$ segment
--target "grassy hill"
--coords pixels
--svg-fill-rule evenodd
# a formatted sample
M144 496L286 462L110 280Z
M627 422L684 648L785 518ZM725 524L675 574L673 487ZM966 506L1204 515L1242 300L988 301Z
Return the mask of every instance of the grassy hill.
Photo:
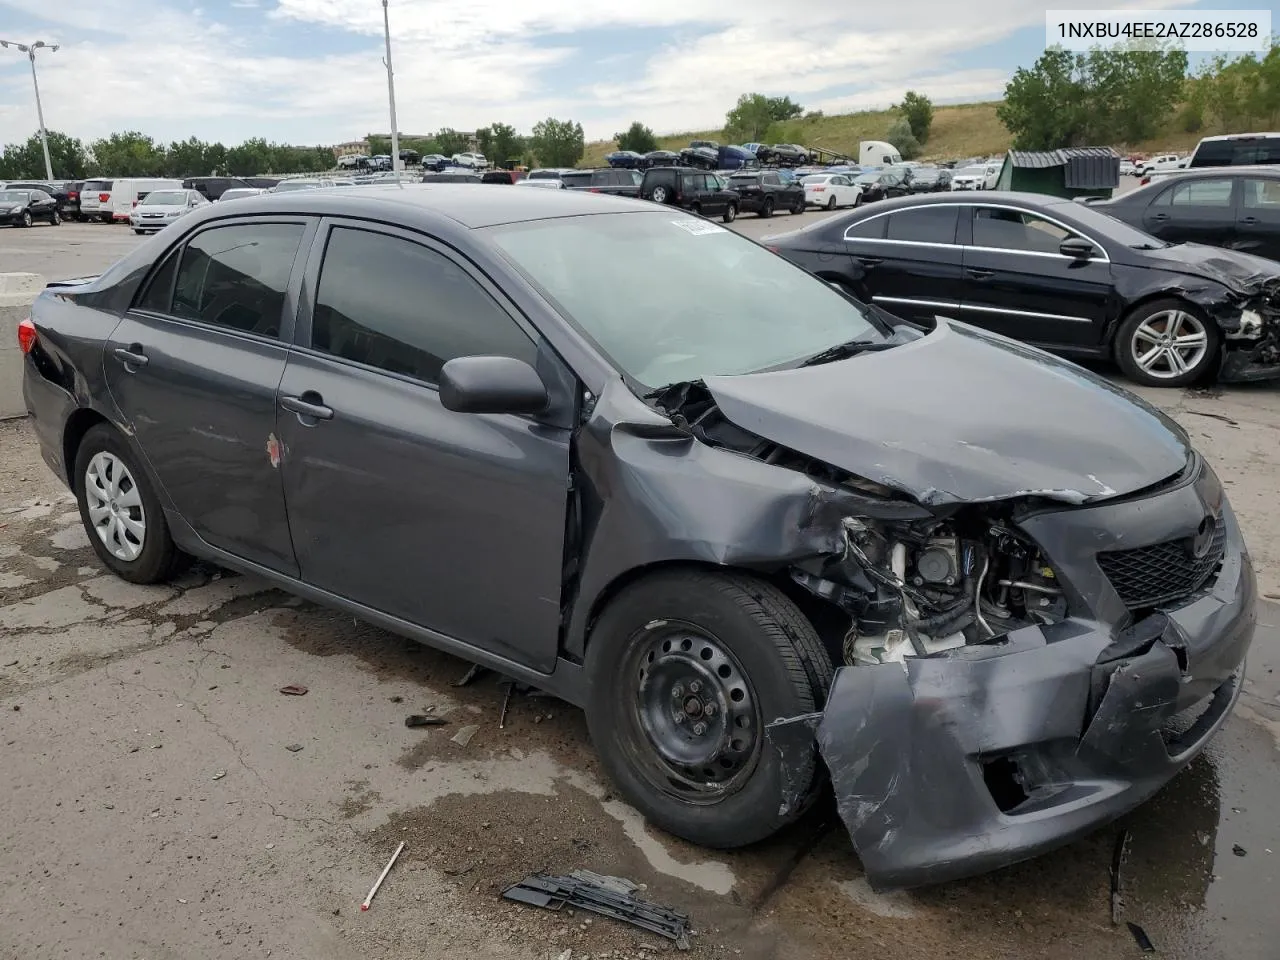
M935 106L932 128L921 159L942 159L1001 154L1010 147L1011 136L996 117L997 101ZM860 140L883 139L896 115L894 111L882 110L816 117L792 121L796 134L792 139L811 148L821 148L856 157ZM1191 150L1201 135L1170 130L1166 134L1144 143L1122 146L1143 153ZM659 148L679 150L695 138L726 142L722 129L673 134L658 138ZM613 141L597 141L587 144L582 166L604 165L603 157L617 147Z

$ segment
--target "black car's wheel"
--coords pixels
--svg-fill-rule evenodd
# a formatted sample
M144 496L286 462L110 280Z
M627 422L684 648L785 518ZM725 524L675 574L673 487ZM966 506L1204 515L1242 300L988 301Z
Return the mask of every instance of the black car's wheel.
M25 228L30 228L33 224L33 219L29 211L24 211L20 220L20 225Z
M1114 344L1118 363L1129 378L1137 383L1153 386L1182 387L1205 379L1213 369L1217 360L1221 339L1219 329L1199 309L1182 300L1168 298L1147 303L1134 310L1119 327Z
M732 223L736 218L738 212L736 203L731 202L727 204L723 217L723 222L728 223Z
M784 782L780 754L767 741L763 723L823 708L833 669L814 627L779 589L746 575L683 571L656 574L628 587L611 602L593 630L586 655L589 730L606 769L625 798L660 828L696 843L717 848L736 848L764 839L800 815L812 799L819 771L813 752L789 772L804 801L783 813Z
M689 211L696 216L702 216L700 204L694 203L689 206Z
M669 196L668 189L664 186L659 185L654 187L651 196L653 201L659 203L667 203Z
M825 206L828 211L835 210L837 205L836 197L834 195L829 198Z
M63 221L59 212L55 210L52 214L50 220L50 224L55 227L60 225Z
M765 197L758 215L760 218L768 218L772 216L774 212L775 202L773 196Z
M805 213L806 203L805 199L802 197L796 200L793 204L790 212L794 215L799 215Z
M114 427L104 423L92 427L83 437L76 454L72 478L82 520L94 552L110 570L127 581L143 584L162 582L177 572L186 558L173 543L163 511L146 475L137 463L125 439Z

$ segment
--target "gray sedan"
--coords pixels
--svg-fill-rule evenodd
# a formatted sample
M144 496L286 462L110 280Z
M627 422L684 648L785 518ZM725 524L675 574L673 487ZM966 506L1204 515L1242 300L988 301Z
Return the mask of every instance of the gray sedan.
M97 278L51 284L20 329L26 400L45 461L72 489L100 562L129 582L162 582L194 556L266 578L283 588L491 668L583 707L605 768L625 798L662 829L713 848L758 842L800 816L829 781L873 885L926 884L1011 863L1061 844L1141 803L1201 751L1234 706L1254 625L1253 569L1221 484L1175 424L1089 372L1007 339L943 320L929 334L856 301L744 237L684 211L570 190L499 190L420 185L261 195L190 213Z

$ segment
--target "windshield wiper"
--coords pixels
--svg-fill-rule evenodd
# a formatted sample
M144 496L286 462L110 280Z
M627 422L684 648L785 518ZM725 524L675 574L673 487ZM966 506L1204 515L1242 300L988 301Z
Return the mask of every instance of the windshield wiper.
M892 339L877 341L853 340L835 345L807 358L798 365L802 368L835 361L847 358L863 352L874 352L888 349L898 345L897 341Z

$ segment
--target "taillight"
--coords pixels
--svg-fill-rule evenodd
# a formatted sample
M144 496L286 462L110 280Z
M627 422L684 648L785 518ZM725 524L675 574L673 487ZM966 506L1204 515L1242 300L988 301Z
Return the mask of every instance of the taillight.
M601 193L602 191L598 188L590 188L589 192Z
M823 186L812 186L811 189L815 192L824 192L826 188Z
M98 198L100 203L105 203L109 202L110 198L110 193L99 193Z
M23 319L18 325L17 332L18 343L21 351L24 355L29 354L36 344L37 338L37 332L31 318Z
M132 207L135 208L138 206L139 201L135 199L132 203Z
M77 200L79 197L79 191L68 191L68 200Z
M1144 177L1139 181L1139 185L1146 185L1150 183L1150 177Z

